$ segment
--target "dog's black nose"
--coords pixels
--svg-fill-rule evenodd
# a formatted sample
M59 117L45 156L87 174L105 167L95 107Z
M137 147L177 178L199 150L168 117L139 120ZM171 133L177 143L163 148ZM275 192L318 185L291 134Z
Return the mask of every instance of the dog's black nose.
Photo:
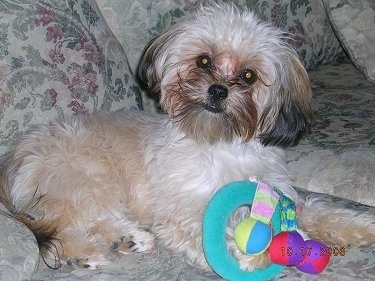
M224 100L228 97L228 90L226 87L219 84L214 84L209 87L208 92L212 101L216 102Z

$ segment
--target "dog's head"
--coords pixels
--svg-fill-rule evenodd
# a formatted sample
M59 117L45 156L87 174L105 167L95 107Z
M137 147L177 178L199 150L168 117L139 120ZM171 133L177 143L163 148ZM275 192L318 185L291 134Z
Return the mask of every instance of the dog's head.
M145 49L138 70L138 77L151 93L159 93L162 107L184 132L200 142L213 143L220 141L231 142L237 139L246 142L253 138L259 138L264 145L285 146L296 143L308 128L311 121L311 89L308 77L295 52L286 42L282 33L269 25L261 22L250 11L240 12L235 6L214 6L200 9L194 18L175 25L169 30L152 40Z

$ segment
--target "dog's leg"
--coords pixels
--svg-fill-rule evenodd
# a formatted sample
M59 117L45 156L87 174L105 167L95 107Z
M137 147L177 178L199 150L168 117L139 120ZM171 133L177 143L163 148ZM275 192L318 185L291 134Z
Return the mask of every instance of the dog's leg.
M101 221L93 221L90 228L86 231L84 229L75 227L73 223L62 231L58 233L57 239L59 245L62 249L62 259L67 261L68 264L86 268L94 269L102 265L106 265L111 259L111 250L124 254L149 251L154 248L154 237L150 232L141 229L137 223L132 221L108 219Z
M143 252L149 252L153 250L155 245L155 239L154 235L150 232L142 229L135 223L134 227L129 228L128 226L123 230L127 231L121 231L122 236L118 236L116 240L112 240L112 249L122 254L128 254L138 252L138 253Z
M110 253L106 244L102 241L100 241L102 237L89 235L81 230L67 228L64 231L60 232L56 239L58 239L57 247L61 247L61 251L59 254L60 263L65 262L69 265L90 269L95 269L103 265L108 264L111 260Z
M351 209L347 206L342 206L338 203L334 203L323 195L312 195L307 198L301 214L299 217L299 222L303 230L312 238L324 241L326 243L335 246L351 246L355 247L360 246L364 246L375 242L375 214L367 210L361 210Z
M203 251L202 242L202 226L201 220L194 219L194 216L189 217L185 215L185 221L177 214L174 215L169 217L167 221L154 223L152 230L165 245L174 251L178 252L182 252L186 254L188 263L194 264L203 269L209 271L210 268L206 261Z

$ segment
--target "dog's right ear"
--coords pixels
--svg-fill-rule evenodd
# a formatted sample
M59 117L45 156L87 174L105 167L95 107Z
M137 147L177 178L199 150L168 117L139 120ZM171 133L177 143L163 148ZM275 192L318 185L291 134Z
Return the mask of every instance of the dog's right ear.
M146 46L141 56L137 71L137 77L141 87L148 91L151 95L160 93L160 85L165 65L166 67L166 61L168 57L168 53L173 50L171 45L179 35L182 32L179 32L180 28L178 24L176 24L167 31L152 39Z
M160 52L161 46L158 44L160 36L154 38L148 43L144 49L139 62L137 70L137 78L139 83L142 88L146 90L152 94L157 94L160 90L160 83L158 77L157 79L156 67L155 63Z

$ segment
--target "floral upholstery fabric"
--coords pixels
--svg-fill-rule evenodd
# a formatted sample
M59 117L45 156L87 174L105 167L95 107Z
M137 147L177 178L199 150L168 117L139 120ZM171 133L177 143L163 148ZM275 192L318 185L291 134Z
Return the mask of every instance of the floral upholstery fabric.
M0 204L0 280L4 281L29 280L31 276L35 273L39 260L39 251L36 240L30 230L20 223L12 219L1 214L1 211L5 211L5 207Z
M310 135L297 146L289 149L288 154L289 166L294 177L294 185L301 188L317 192L339 196L370 205L375 207L375 88L375 84L368 82L358 70L350 63L343 63L339 65L320 66L318 71L313 71L309 74L312 81L315 122Z
M233 2L242 9L247 7L255 11L263 20L268 21L288 33L292 39L290 43L295 47L306 67L310 69L319 64L330 62L343 51L335 36L327 18L321 1L299 0L295 1L283 0L238 0L234 1L216 0L152 0L134 0L130 1L114 0L96 0L101 11L105 16L111 29L126 50L132 70L135 69L143 48L149 40L173 24L192 14L200 4L207 4L215 2Z
M114 110L124 108L140 108L140 92L129 70L126 57L118 41L113 37L95 4L85 0L71 1L54 0L50 1L34 0L1 0L0 5L0 155L4 152L9 144L33 124L45 122L57 116L77 114L99 110Z
M375 27L375 2L372 0L363 0L359 1L355 0L344 1L332 0L324 0L331 23L336 33L353 62L366 76L368 80L375 82Z

